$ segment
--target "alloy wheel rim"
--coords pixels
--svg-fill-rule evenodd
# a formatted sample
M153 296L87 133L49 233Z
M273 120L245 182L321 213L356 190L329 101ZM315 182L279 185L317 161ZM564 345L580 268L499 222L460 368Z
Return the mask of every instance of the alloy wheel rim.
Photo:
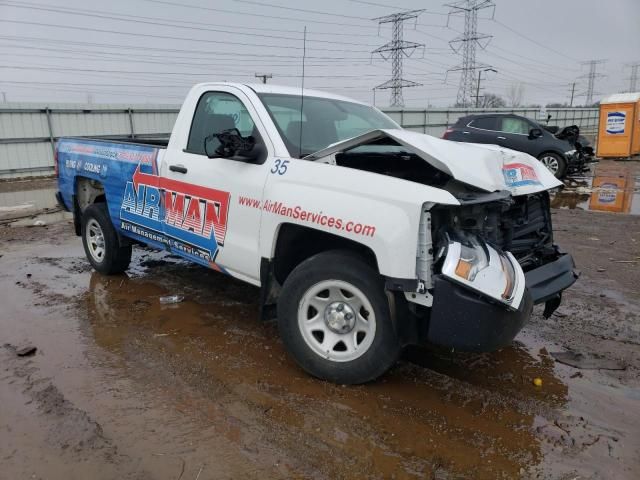
M559 164L556 158L551 156L545 156L541 159L541 163L550 171L555 174L558 170L559 166Z
M351 284L340 280L326 280L315 284L306 291L299 304L298 313L298 325L303 338L312 351L325 359L337 362L346 362L354 360L363 355L372 345L376 329L376 320L372 305L362 291Z
M90 255L96 262L100 263L104 260L105 252L106 252L104 234L100 225L95 219L90 219L86 228L86 241Z

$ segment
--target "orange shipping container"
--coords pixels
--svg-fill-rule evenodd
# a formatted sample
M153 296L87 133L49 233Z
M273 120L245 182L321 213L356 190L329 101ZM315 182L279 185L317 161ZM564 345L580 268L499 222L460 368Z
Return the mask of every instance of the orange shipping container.
M614 157L618 158L629 157L640 152L640 92L636 93L627 93L610 95L601 101L600 108L599 127L597 145L597 157Z

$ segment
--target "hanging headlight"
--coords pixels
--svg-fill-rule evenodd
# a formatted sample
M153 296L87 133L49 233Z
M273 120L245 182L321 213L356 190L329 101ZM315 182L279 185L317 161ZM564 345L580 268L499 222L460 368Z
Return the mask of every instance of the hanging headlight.
M460 244L460 251L458 261L455 270L456 275L469 281L473 281L478 273L480 271L488 266L489 264L488 252L483 249L481 245L474 242L471 246Z
M477 237L466 237L463 243L459 241L450 241L442 269L442 274L451 280L466 286L513 308L518 308L523 297L525 286L524 274L516 259L508 252L501 252L488 245Z

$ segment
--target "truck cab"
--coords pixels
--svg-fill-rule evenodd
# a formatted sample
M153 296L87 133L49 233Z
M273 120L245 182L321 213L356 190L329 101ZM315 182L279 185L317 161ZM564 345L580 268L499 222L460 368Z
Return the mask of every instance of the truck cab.
M402 129L379 110L360 102L327 93L276 86L212 83L195 85L185 99L169 140L165 144L66 138L58 142L59 202L74 214L76 231L82 238L88 260L100 273L115 274L127 270L134 244L153 246L260 287L264 315L275 309L282 341L301 367L314 376L342 383L361 383L375 379L394 363L405 344L429 342L459 349L490 350L509 344L529 317L534 303L545 303L547 315L559 305L561 292L574 282L573 260L554 245L548 191L560 183L531 156L498 147L454 143Z

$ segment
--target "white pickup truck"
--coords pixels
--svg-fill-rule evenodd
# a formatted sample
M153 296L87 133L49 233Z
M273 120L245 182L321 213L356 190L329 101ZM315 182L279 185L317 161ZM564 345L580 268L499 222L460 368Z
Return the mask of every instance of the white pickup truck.
M263 317L276 306L279 329L284 345L303 369L318 377L341 383L363 383L377 378L395 362L403 346L416 343L430 343L463 350L492 350L509 344L532 313L532 304L546 302L544 315L550 315L560 303L561 293L576 280L573 259L554 246L548 191L562 185L533 156L495 146L458 143L403 129L374 107L346 98L321 92L266 85L207 83L194 86L185 100L168 143L69 138L59 139L56 158L59 184L58 202L74 214L77 235L81 235L88 260L99 273L116 274L128 269L133 244L143 244L165 250L260 287Z

